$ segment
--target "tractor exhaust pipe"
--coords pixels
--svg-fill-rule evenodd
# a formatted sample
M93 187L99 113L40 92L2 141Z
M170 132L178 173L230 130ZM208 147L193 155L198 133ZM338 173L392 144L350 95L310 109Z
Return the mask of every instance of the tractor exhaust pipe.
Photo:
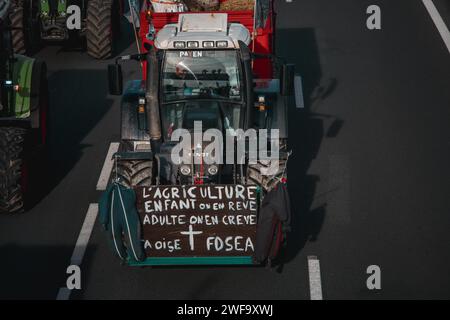
M148 124L150 139L151 150L155 153L159 152L160 147L162 139L161 128L161 121L160 117L158 96L159 80L158 74L159 72L159 62L157 58L155 49L152 46L146 56L147 79L146 82L146 104Z
M246 107L245 118L244 129L248 129L252 127L254 119L253 111L254 107L253 81L252 58L251 53L247 45L243 42L239 41L241 59L243 63L244 70L246 81Z

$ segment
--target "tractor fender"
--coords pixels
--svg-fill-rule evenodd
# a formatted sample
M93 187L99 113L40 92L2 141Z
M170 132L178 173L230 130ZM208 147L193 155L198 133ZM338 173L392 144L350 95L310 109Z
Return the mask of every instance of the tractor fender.
M14 57L15 61L13 64L12 77L13 75L13 84L18 85L18 89L14 95L14 104L15 116L22 119L30 117L31 111L31 87L32 81L33 67L35 60L24 56L15 54Z
M13 83L20 87L14 96L14 103L15 117L22 119L31 118L33 128L39 127L40 114L39 109L40 96L41 92L40 92L42 81L46 81L47 71L47 67L45 62L24 56L20 55L14 55L15 61L13 65Z
M150 139L147 126L146 112L139 113L139 98L145 98L145 88L141 85L143 81L139 80L128 81L121 102L121 141L149 141Z

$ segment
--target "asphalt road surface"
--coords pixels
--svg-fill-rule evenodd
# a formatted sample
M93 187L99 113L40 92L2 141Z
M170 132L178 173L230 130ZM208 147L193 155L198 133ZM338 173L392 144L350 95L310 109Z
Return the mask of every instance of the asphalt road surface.
M252 267L204 267L134 268L123 266L113 255L97 221L94 227L81 265L82 289L71 292L70 299L311 299L308 258L315 255L320 263L321 288L324 299L383 299L450 298L450 87L450 54L429 13L421 0L294 0L290 3L277 0L277 50L279 55L296 64L298 73L302 75L306 108L290 110L290 146L293 152L289 165L289 185L294 216L282 272ZM96 187L110 144L119 140L119 98L107 95L106 70L107 61L95 61L74 47L51 45L35 54L48 62L51 95L52 151L46 164L40 164L34 204L26 214L0 216L0 299L33 298L55 299L66 282L66 272L90 204L98 202L99 194ZM381 7L382 29L370 31L366 26L366 8L373 3ZM381 290L369 290L366 285L367 267L375 264L381 269ZM126 22L118 50L123 53L133 53L137 50ZM433 0L443 19L450 27L450 6L447 0ZM140 78L139 65L126 64L124 75L127 79Z

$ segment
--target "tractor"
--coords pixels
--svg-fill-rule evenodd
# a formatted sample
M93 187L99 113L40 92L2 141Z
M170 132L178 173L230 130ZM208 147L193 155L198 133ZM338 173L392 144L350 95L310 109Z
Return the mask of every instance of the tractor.
M109 230L113 232L114 248L122 258L124 253L117 239L130 239L127 249L139 247L140 231L132 231L135 219L126 213L128 204L122 201L122 193L134 189L138 195L136 204L141 215L140 222L146 236L154 239L146 240L147 255L151 252L144 265L176 264L252 264L253 258L238 245L243 238L252 249L254 241L264 243L268 240L276 248L281 242L290 216L287 195L287 161L290 154L287 148L288 130L288 107L294 94L294 67L272 53L272 39L273 17L269 0L256 0L255 7L265 4L265 10L227 11L221 10L210 12L150 12L150 7L144 7L141 16L142 53L119 57L114 64L108 65L109 92L113 95L122 95L121 110L121 138L119 150L114 156L115 164L112 174L112 185L120 185L116 195L106 195L102 201L101 220L113 223ZM264 206L262 231L257 234L255 222L244 228L230 228L228 223L219 228L200 226L205 231L194 231L197 209L191 211L189 230L182 231L169 226L148 230L168 213L172 217L184 217L185 213L178 215L177 202L169 200L155 208L162 194L184 193L184 202L203 194L205 203L199 205L204 208L222 208L223 203L211 203L222 196L215 193L222 190L241 196L245 193L250 197L243 202L256 202ZM239 154L237 142L231 147L222 145L221 155L232 154L231 161L210 161L218 152L209 152L205 141L196 142L195 134L204 134L211 129L244 145L244 151ZM168 242L176 234L209 234L208 238L199 238L204 247L194 252L194 243L190 242L191 250L158 256L161 243L156 237ZM143 80L132 80L123 85L122 61L137 60L143 67ZM192 161L174 161L174 154L179 154L180 138L176 131L192 134L195 139L188 142L183 156ZM233 211L246 212L250 220L258 214L244 205L238 208L242 201L229 202ZM268 150L268 155L277 152L277 158L254 158L261 148ZM122 204L118 206L121 212L116 215L110 207L119 196ZM116 233L118 220L127 224L122 234ZM212 242L220 249L211 258ZM258 150L251 148L251 139L257 140ZM140 265L135 261L139 255L133 254L131 265ZM260 129L270 130L269 134L262 137ZM221 222L231 213L225 210ZM246 135L253 130L257 132L256 136ZM240 230L248 236L235 235ZM226 240L218 239L222 231ZM270 218L276 212L281 218ZM275 202L274 209L270 209L270 202ZM270 170L275 160L275 170ZM187 228L180 221L180 228ZM235 232L233 237L226 235Z
M36 154L39 154L45 150L47 139L48 95L48 89L46 65L44 62L15 53L13 49L12 26L8 16L11 5L11 0L0 0L0 7L0 91L0 213L14 213L24 211L29 189L28 181L31 162L35 159Z
M162 172L154 172L154 163L145 157L146 151L168 153L160 156L166 159L171 147L170 136L172 131L196 120L205 122L205 130L209 127L221 128L224 132L228 129L268 129L275 128L279 130L280 149L285 156L287 151L287 97L293 94L294 65L286 64L272 53L274 14L268 0L257 0L254 7L260 9L205 12L150 12L148 5L142 8L140 33L144 53L124 58L140 60L143 67L143 80L135 80L128 83L122 99L121 150L125 154L118 163L116 174L121 178L123 183L129 187L152 184L156 178L167 183L182 183L184 179L182 171L191 176L197 174L184 168L177 177L161 176ZM112 94L121 95L123 83L119 57L114 65L109 65L110 89ZM263 185L265 189L271 189L275 177L263 177L257 173L262 163L246 166L247 175L250 180ZM247 180L241 175L244 171L231 168L232 173L231 181ZM285 173L285 159L280 159L281 168L279 174ZM225 170L211 170L223 173L229 171ZM209 124L206 120L214 118ZM180 78L179 72L185 73ZM124 160L128 156L133 159Z
M14 51L19 54L25 54L44 41L51 42L58 42L65 41L72 37L86 38L87 53L97 59L107 59L113 55L114 43L120 31L121 1L117 0L13 0L10 15L12 27L12 38ZM79 26L75 25L76 15L79 15Z

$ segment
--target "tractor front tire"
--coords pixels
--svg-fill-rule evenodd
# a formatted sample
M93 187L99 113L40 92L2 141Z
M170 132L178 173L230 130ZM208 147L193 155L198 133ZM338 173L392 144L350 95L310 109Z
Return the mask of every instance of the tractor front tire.
M23 211L24 207L24 184L26 184L25 178L22 171L24 167L24 149L27 130L22 128L12 127L4 127L0 129L0 213L15 213Z
M111 179L113 182L116 181L123 186L129 188L138 187L136 186L143 187L141 186L147 187L152 185L152 172L153 170L152 161L148 160L117 160L117 164L112 173Z
M87 51L90 56L97 59L107 59L111 57L113 53L113 47L117 22L116 16L118 13L116 6L116 0L89 0L87 7L86 32Z
M23 0L14 0L11 4L11 10L9 15L11 23L11 34L14 53L23 55L26 53L27 49L25 33L24 14L24 4Z

